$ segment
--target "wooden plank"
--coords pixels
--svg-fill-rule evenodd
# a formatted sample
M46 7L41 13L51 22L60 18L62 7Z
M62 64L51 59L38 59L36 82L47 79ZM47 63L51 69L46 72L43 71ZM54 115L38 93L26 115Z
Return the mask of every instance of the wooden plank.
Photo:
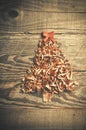
M21 108L17 108L13 107L15 108L1 108L0 111L0 126L1 130L9 130L27 130L25 129L34 130L42 130L46 129L51 130L69 130L85 130L86 128L86 109L60 109L62 108L58 109L37 109Z
M17 16L13 18L13 16L8 15L9 10L5 10L5 12L1 12L0 17L0 28L1 32L5 31L10 32L24 32L28 33L26 32L33 33L39 33L43 31L47 31L52 30L56 32L57 33L66 33L64 32L71 33L85 33L86 35L86 23L85 25L86 21L85 19L86 17L86 13L60 13L44 12L34 12L26 11L22 9L13 9L16 15L17 12L18 14Z
M31 94L22 94L20 90L21 83L21 79L24 75L26 73L22 74L24 73L21 74L21 70L20 72L11 72L11 70L8 74L8 72L3 73L2 77L0 77L0 81L2 81L0 85L0 105L2 106L6 105L21 106L30 107L47 108L55 108L60 107L77 108L86 108L86 80L85 76L86 78L86 74L85 72L81 73L80 72L74 73L73 74L73 79L77 81L79 84L79 86L75 88L76 89L72 92L65 92L61 93L58 95L54 95L52 99L52 102L48 103L45 104L42 100L42 94L35 93Z
M46 11L53 12L77 12L75 13L80 12L86 12L86 4L85 0L77 0L79 1L75 0L52 0L54 1L50 0L28 0L30 1L26 0L16 0L18 1L14 0L1 0L0 3L1 7L0 5L0 9L7 8L18 7L22 6L20 7L24 9L22 10L34 11L36 12L37 11L41 12L39 11L48 12Z
M33 0L28 2L28 0L23 0L22 3L23 6L25 10L40 11L47 12L45 11L54 12L85 12L86 10L86 4L85 0L79 1L81 0L76 1L78 0L65 0L67 1L63 0L52 0L54 1L50 0Z
M20 66L24 67L24 66L26 67L31 65L33 57L35 56L35 52L34 51L36 50L39 39L41 39L39 34L17 34L13 35L9 34L11 35L1 36L0 39L0 56L1 66L5 67L5 65L6 65L10 66L10 64L11 64L17 68L16 66ZM55 39L56 37L57 41L61 43L61 48L66 57L70 60L72 67L72 69L77 71L78 70L82 70L82 71L86 70L86 62L85 57L86 49L86 45L85 43L86 39L85 35L75 35L65 34L59 35L55 34ZM5 61L5 64L4 63Z
M8 0L10 1L1 1L0 22L0 26L1 24L0 30L4 31L21 32L25 31L26 32L39 32L47 29L47 30L51 29L56 30L57 33L66 32L64 31L71 32L78 32L80 33L81 31L85 33L84 31L85 29L85 16L86 18L85 12L81 13L79 11L77 15L75 12L70 13L70 11L66 13L64 12L66 11L61 12L61 10L59 13L55 12L53 12L53 4L57 6L57 4L59 5L61 4L62 9L64 5L65 8L65 6L70 9L70 7L72 4L72 2L75 3L76 7L84 8L86 2L84 0L80 1L81 0L77 1L73 0L71 1L67 1L61 0L63 1L56 0L52 2L51 0L49 1L50 0L45 1L45 0L41 1L35 0L37 1L30 0L32 1L24 1L18 0L17 2L15 1L16 0L12 1ZM28 7L25 6L24 5L30 6L28 8L30 8L32 11L25 10L23 9ZM39 12L36 12L35 7L33 6L39 7ZM51 9L51 11L47 12L46 13L45 9ZM57 11L58 9L56 6L55 9ZM43 6L44 4L44 8L42 8ZM48 6L47 8L45 7ZM43 9L42 11L40 10ZM50 6L51 4L51 8ZM78 30L79 29L81 30Z

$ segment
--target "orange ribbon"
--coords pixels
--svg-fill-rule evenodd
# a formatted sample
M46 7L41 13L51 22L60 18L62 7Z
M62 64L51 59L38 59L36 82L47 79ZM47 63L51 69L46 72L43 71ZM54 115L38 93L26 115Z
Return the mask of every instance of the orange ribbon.
M54 32L46 33L48 32L42 32L43 40L45 42L50 41L54 42L55 41L54 36Z

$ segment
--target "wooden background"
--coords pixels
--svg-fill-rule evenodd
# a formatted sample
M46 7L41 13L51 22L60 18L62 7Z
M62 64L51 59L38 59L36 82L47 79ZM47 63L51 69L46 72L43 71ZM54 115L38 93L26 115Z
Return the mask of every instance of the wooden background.
M0 126L5 130L4 125L10 130L15 129L35 129L39 130L58 129L74 129L72 130L82 129L80 130L86 129L86 82L86 29L86 0L0 0L0 122L1 122ZM43 31L49 31L47 32L54 31L55 33L55 37L60 44L61 48L68 59L70 60L73 72L73 79L79 83L79 87L75 89L72 93L61 93L60 97L55 95L51 103L44 104L42 101L41 95L29 95L21 94L20 91L21 78L25 75L25 70L30 67L33 62L33 58L35 54L34 51L36 50L38 42L40 39L40 33Z

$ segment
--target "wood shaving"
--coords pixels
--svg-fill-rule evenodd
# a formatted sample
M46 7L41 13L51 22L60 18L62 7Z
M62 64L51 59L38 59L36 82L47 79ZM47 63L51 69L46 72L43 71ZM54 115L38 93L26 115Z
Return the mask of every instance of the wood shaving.
M26 93L39 92L39 91L42 92L43 97L43 101L45 102L49 102L53 96L53 94L59 94L61 92L66 91L70 91L74 90L74 86L77 85L77 82L74 82L72 79L72 75L71 66L68 59L66 59L66 58L61 50L60 51L59 45L57 41L55 41L54 36L54 32L49 33L45 32L43 32L42 35L43 35L43 39L40 41L39 41L37 50L35 52L35 60L33 64L29 70L27 70L26 75L22 80L22 84L21 88L22 92Z

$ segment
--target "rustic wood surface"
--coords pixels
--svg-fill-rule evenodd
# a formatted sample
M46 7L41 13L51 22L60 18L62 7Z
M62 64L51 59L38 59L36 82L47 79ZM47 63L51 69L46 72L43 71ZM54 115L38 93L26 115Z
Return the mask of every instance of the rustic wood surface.
M40 107L40 113L44 113L44 111L51 108L51 112L55 114L56 108L60 107L61 111L59 110L60 114L64 115L66 111L66 115L64 121L68 116L69 112L71 117L69 120L73 123L68 122L70 126L67 126L67 122L63 122L63 116L57 122L58 125L60 120L60 125L59 128L62 129L75 129L79 128L81 129L86 127L85 122L86 118L85 113L86 115L86 42L86 1L84 0L46 0L17 0L19 1L13 0L1 0L0 3L0 106L2 114L5 110L4 108L2 113L2 107L7 109L6 114L10 109L11 106L11 114L17 112L19 115L19 111L16 110L16 108L21 107L21 112L25 113L24 108L30 109L34 109L34 114L36 108L39 112ZM42 95L32 94L34 95L29 95L20 93L20 86L22 77L25 75L25 70L29 68L33 62L34 55L35 55L34 51L36 50L38 42L41 38L40 33L43 31L55 31L55 37L59 43L62 50L65 55L70 61L73 73L73 79L79 83L79 87L75 88L74 92L68 93L63 93L58 96L56 94L53 98L51 103L44 104L42 101ZM76 113L75 118L76 116L75 122L73 121L73 117L72 113L75 112L75 108L80 113L79 117ZM55 127L51 124L48 129L56 128L56 124ZM46 125L42 126L43 124L39 126L47 129ZM29 118L33 119L32 113ZM46 119L48 119L48 115L46 113ZM8 113L4 117L8 117ZM51 113L51 117L54 115ZM77 122L77 118L80 118ZM37 130L37 125L35 125L35 126ZM57 117L54 118L57 120ZM9 117L9 121L11 120ZM44 120L43 118L43 122L45 122ZM38 122L33 121L36 123ZM6 119L5 122L6 125ZM54 124L54 119L53 122Z

